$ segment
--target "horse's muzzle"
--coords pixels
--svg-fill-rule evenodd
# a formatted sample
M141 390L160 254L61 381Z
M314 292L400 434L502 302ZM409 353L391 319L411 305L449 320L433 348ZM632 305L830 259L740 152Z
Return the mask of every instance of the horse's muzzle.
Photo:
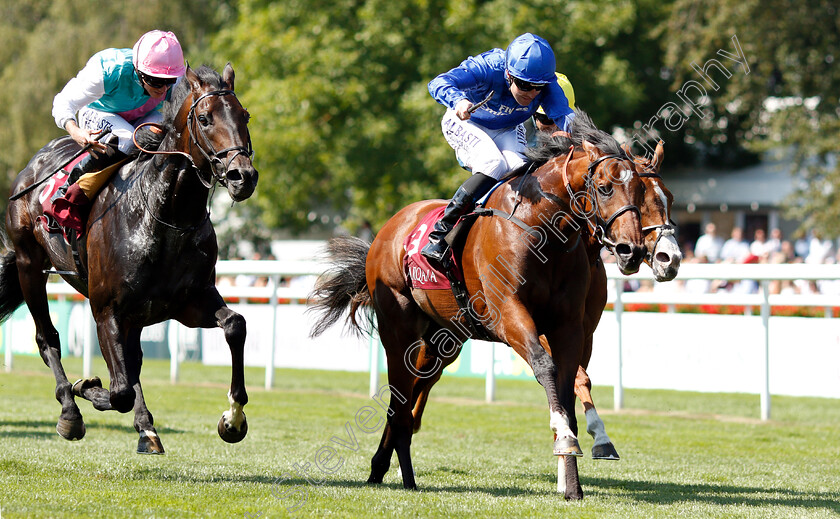
M617 261L617 265L623 274L627 275L635 273L639 270L641 264L645 256L646 249L639 245L633 243L621 242L616 245L614 249L614 253Z
M250 167L236 168L229 169L225 174L227 189L232 199L237 202L242 201L250 197L255 190L258 180L258 173L256 169L251 166Z

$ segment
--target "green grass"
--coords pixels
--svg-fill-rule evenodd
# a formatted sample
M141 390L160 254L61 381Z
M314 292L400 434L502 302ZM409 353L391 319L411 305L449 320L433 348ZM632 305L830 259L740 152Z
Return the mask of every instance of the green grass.
M435 387L422 427L412 445L419 492L403 491L395 458L382 486L365 486L370 460L381 434L364 434L352 422L357 409L374 404L367 396L368 377L365 373L277 370L275 390L263 391L264 370L247 369L251 400L247 408L250 433L239 445L224 444L214 430L224 408L230 369L183 364L181 384L168 384L168 363L152 360L144 363L144 393L167 452L165 456L138 456L131 415L96 412L88 402L78 401L87 423L87 436L80 442L66 442L54 432L60 405L53 399L54 381L40 359L17 356L13 374L0 373L0 514L4 517L283 517L299 496L306 500L293 515L305 517L540 517L544 516L642 518L707 517L838 517L840 509L840 401L831 399L772 397L772 421L759 422L759 396L630 390L625 393L626 412L612 413L612 388L596 387L594 395L622 461L594 461L587 455L593 440L581 429L580 441L587 456L578 461L585 497L582 502L567 502L555 492L556 470L544 393L536 382L498 380L497 404L483 404L483 380L446 378ZM349 421L359 445L356 452L335 446L344 463L320 485L309 484L297 476L288 477L293 464L309 461L333 436L347 438L344 426ZM79 359L67 359L65 365L71 380L82 371ZM105 379L107 371L99 358L93 371Z

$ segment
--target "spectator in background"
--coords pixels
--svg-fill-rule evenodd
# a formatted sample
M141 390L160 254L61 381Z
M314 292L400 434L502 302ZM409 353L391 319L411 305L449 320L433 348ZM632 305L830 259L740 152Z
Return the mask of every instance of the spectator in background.
M708 262L715 263L719 260L721 250L724 244L723 239L716 235L716 228L715 224L710 222L705 225L705 233L698 238L694 248L694 253L696 257L703 257L707 258Z
M781 230L778 228L773 228L770 232L770 237L767 241L765 245L765 250L767 251L768 257L773 255L773 254L781 251L781 247L783 239Z
M769 255L767 248L766 234L764 229L758 228L754 231L754 238L750 245L750 254L762 260L766 260Z
M750 255L750 247L743 239L743 230L739 227L734 227L731 232L731 237L723 245L720 252L720 261L728 263L743 263Z
M812 264L820 264L825 262L832 254L833 245L831 240L822 239L822 237L819 232L814 231L809 242L809 247L807 256L805 258L805 263Z
M809 252L809 242L812 236L810 231L806 236L802 236L796 240L794 244L794 248L796 256L803 259L807 257Z

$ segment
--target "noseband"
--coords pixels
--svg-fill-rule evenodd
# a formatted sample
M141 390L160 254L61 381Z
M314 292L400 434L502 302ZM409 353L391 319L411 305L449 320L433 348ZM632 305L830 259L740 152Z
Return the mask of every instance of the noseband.
M233 146L216 152L201 126L196 123L195 109L199 102L209 97L216 96L237 95L231 90L218 90L205 93L200 96L192 103L188 115L188 123L190 138L190 147L195 146L210 164L214 180L227 187L227 173L233 160L241 153L250 159L253 155L253 151L249 132L246 125L247 139L247 146ZM199 175L201 182L208 188L212 188L212 181L206 181ZM200 135L206 146L202 145L195 136ZM229 160L224 160L231 152L235 152Z
M596 186L592 179L598 167L607 159L614 159L623 160L628 158L615 154L602 156L589 164L584 182L586 186L586 192L593 206L591 215L577 205L577 199L568 179L567 168L574 151L574 146L571 146L562 170L563 180L570 198L570 207L579 214L585 215L585 219L592 235L601 244L613 249L618 245L606 236L607 232L618 217L629 211L634 211L641 221L641 213L637 206L628 204L615 211L610 217L605 220L597 209L597 193L595 193ZM591 220L594 215L594 222Z
M670 218L669 221L662 224L646 226L642 227L642 232L651 231L656 231L658 232L654 247L650 250L646 251L646 256L645 258L649 263L653 261L653 253L657 248L662 238L668 236L674 236L676 231L676 225ZM643 172L645 173L639 173L639 178L656 178L661 179L662 177L657 173Z

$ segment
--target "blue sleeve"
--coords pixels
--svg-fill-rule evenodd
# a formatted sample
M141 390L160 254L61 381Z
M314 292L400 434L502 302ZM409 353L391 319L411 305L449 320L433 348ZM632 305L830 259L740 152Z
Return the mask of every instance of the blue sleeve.
M574 112L569 106L569 102L561 86L556 82L551 82L541 104L546 115L562 130L567 132L574 117Z
M465 60L457 67L436 77L429 83L428 88L431 95L437 102L449 108L453 108L457 102L463 99L470 99L474 102L493 84L492 70L482 56L470 57Z

